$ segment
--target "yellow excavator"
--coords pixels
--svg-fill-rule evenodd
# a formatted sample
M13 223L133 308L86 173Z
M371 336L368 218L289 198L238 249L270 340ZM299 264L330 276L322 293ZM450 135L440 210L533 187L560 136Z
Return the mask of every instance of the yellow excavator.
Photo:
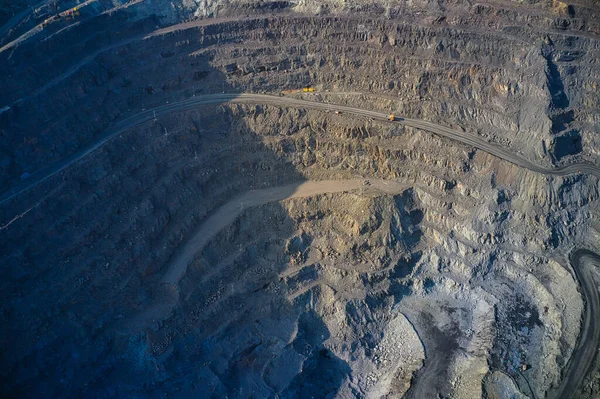
M391 121L395 121L396 119L396 117L394 113L390 114L389 113L388 120Z

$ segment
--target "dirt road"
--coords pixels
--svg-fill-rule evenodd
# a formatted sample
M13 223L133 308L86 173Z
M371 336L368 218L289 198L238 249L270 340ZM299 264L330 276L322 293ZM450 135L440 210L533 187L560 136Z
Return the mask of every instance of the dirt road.
M399 123L421 129L478 149L516 165L538 173L559 176L580 173L586 173L600 177L600 167L587 163L578 163L558 168L541 166L499 145L487 142L481 138L469 133L456 130L421 120L406 118L390 122L383 113L334 104L315 102L286 97L254 94L214 94L195 97L182 101L147 110L124 119L105 131L97 140L74 153L36 172L26 180L0 195L0 206L27 190L70 167L119 134L148 122L157 117L173 112L188 110L203 104L234 103L254 103L310 109L337 111L350 115L366 117L390 123ZM207 236L216 232L234 220L241 211L235 208L245 201L246 206L255 206L259 204L288 198L296 193L297 186L285 186L266 192L251 192L227 204L225 209L221 208L212 217L217 226L203 233ZM587 322L582 332L579 348L583 348L576 353L577 361L572 361L561 392L572 392L574 386L578 386L586 371L580 366L583 362L591 364L590 348L597 346L600 332ZM164 278L164 282L173 283L177 282L185 271L190 256L206 243L205 238L197 234L172 264ZM597 315L600 307L592 278L584 272L579 271L577 276L582 286L587 303L586 312L586 321L592 315ZM355 183L347 183L328 189L342 191L353 189ZM308 196L306 187L295 195ZM591 296L596 293L596 300ZM578 270L584 269L573 266Z
M597 285L593 277L592 269L600 266L600 256L588 250L580 249L571 253L570 262L582 289L582 295L585 302L585 307L582 325L577 345L569 361L563 382L550 397L565 399L571 399L585 377L591 370L600 342L600 329L595 322L600 316L600 298Z
M162 280L164 283L176 285L185 273L188 266L205 245L223 229L234 222L244 210L271 202L279 201L291 198L308 197L320 194L346 192L366 187L362 179L335 181L312 181L247 192L235 198L219 208L203 222L190 241L185 244L178 256L171 261ZM551 393L549 397L570 399L589 371L592 366L600 340L600 329L592 322L600 316L600 299L596 285L592 275L592 267L600 267L600 256L588 250L576 250L571 257L571 263L582 288L582 294L586 304L583 323L578 343L570 360L562 383L556 391ZM395 182L383 180L369 180L369 187L391 194L400 193L405 187ZM175 302L163 304L147 311L150 316L141 317L135 324L146 325L145 319L159 319L167 316ZM423 370L415 385L411 389L411 397L418 397L427 379L428 372ZM435 370L437 359L432 359L427 369Z
M364 187L373 188L391 194L399 193L403 187L397 183L383 180L369 180L370 185L366 186L361 178L351 180L342 180L312 181L271 188L250 191L233 199L221 207L203 222L199 229L180 251L177 257L171 261L163 278L163 283L177 284L185 272L189 264L197 253L220 231L232 223L246 209L268 203L293 198L308 197L328 193L336 193L356 190Z
M135 317L124 324L125 328L131 332L139 332L152 323L166 318L177 304L179 296L177 284L185 273L189 265L206 244L223 229L235 221L244 210L271 202L294 198L308 197L328 193L348 192L361 189L380 191L389 194L398 194L407 187L396 182L383 180L373 179L368 180L369 184L365 185L363 179L350 179L348 180L332 180L300 182L288 185L258 190L249 191L231 200L214 211L199 227L188 242L179 250L179 254L170 261L162 281L165 285L164 294L160 296L158 300Z
M445 137L476 148L521 167L543 174L562 176L579 173L587 173L600 177L600 167L587 163L578 163L558 168L545 167L537 164L497 144L490 143L470 133L460 131L417 119L404 118L391 122L387 120L387 114L363 109L327 103L316 102L286 97L244 93L239 94L225 93L198 96L144 111L126 118L108 129L93 142L74 153L32 174L29 178L0 195L0 204L7 202L22 192L59 173L97 149L111 139L127 130L137 127L158 117L172 112L189 110L199 105L225 103L253 103L300 108L336 111L351 115L366 117L390 123L398 123L417 128Z

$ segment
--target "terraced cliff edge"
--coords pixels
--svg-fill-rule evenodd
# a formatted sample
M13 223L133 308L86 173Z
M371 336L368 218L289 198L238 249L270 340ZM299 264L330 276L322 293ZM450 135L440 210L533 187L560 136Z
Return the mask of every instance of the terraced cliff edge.
M23 0L0 5L0 266L4 277L0 283L0 397L178 398L597 398L600 394L599 332L593 321L598 312L600 135L600 7L595 1L369 1L259 0L30 2Z

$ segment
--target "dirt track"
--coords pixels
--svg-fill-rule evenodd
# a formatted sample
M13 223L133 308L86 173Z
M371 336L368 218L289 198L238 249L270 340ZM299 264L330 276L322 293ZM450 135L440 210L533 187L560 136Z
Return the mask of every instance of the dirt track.
M0 396L92 397L154 395L219 397L500 397L507 396L600 398L597 317L600 255L575 257L593 232L600 194L600 164L595 153L600 141L589 122L598 116L593 80L600 80L597 58L599 9L587 0L514 5L495 0L472 3L374 2L265 1L156 3L136 0L121 4L90 1L77 18L51 18L38 30L52 7L5 20L0 48L6 89L0 99L3 186L0 190L0 249L6 272L0 312L6 315Z
M600 341L600 330L594 322L600 317L600 297L598 292L598 288L593 277L592 268L600 266L600 256L588 250L580 249L575 251L571 254L570 261L577 278L581 286L582 294L585 301L585 309L578 343L568 363L568 372L562 383L552 397L568 399L572 398L576 390L590 371L597 353L598 348Z
M181 249L178 256L170 261L162 281L169 288L165 289L169 294L161 297L159 301L146 309L131 320L127 321L126 326L129 331L141 331L154 321L166 318L178 302L178 283L185 273L190 263L203 247L223 229L235 221L244 210L271 202L281 201L286 199L308 197L321 194L347 192L362 189L380 191L389 194L399 194L405 187L397 182L374 179L367 180L359 179L350 180L332 180L300 182L288 185L247 192L231 200L219 208L201 224L192 237Z
M314 102L287 97L253 94L213 94L195 97L176 103L172 103L136 114L117 123L94 142L71 155L37 172L25 181L0 196L0 204L7 202L26 190L61 172L76 163L111 139L128 130L136 127L168 113L188 110L202 104L235 103L254 103L301 108L336 111L351 115L366 117L386 122L388 116L383 113L327 103ZM222 207L206 221L201 229L183 249L181 253L170 265L162 281L169 284L176 284L185 272L187 266L195 253L213 236L221 229L234 221L244 208L287 198L313 195L328 192L337 192L357 189L362 183L361 179L352 181L308 183L302 186L294 185L250 192L237 198ZM558 168L549 168L534 163L498 145L490 143L474 135L421 120L400 118L392 123L400 123L427 131L479 149L516 165L538 173L560 176L578 173L587 173L600 177L600 167L586 163L580 163ZM564 383L557 397L563 397L562 392L573 392L575 387L580 384L593 360L592 352L597 345L600 334L590 323L590 315L599 313L599 303L592 279L585 270L577 267L578 261L581 257L577 257L574 265L587 302L586 317L586 324L582 330L579 346L574 357ZM579 367L585 363L587 367Z
M226 93L224 94L212 94L193 97L179 102L172 103L144 111L124 119L105 131L95 142L89 144L78 151L36 172L25 181L0 195L0 204L4 203L26 190L62 171L86 156L114 137L130 129L134 128L152 120L156 117L172 112L189 110L199 105L224 103L228 102L237 103L254 103L301 108L335 111L357 116L361 116L388 122L387 115L379 112L328 103L323 103L278 96L242 93L238 94ZM539 173L560 176L579 173L587 173L600 177L600 167L587 163L578 163L557 168L551 168L538 165L511 151L499 145L488 142L470 133L459 131L421 120L397 117L397 121L389 123L399 123L424 130L459 142L476 148L519 166Z
M384 192L391 194L399 193L403 188L398 183L382 180L369 180L369 185L365 186L362 179L335 181L331 180L307 182L259 190L250 191L230 201L221 207L203 222L199 229L181 250L179 255L171 262L163 279L163 283L177 284L185 272L194 255L205 245L221 230L232 223L245 209L261 205L267 203L291 198L308 197L320 194L333 193L356 190L362 187L372 187Z

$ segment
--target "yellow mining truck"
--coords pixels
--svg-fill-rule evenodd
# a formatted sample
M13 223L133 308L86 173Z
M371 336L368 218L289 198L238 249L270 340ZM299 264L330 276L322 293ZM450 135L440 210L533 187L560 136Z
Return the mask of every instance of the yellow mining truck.
M396 118L395 114L391 113L393 114L389 114L388 119L390 121L395 121L396 119Z
M294 94L302 92L306 93L309 92L313 92L315 91L313 87L308 86L301 89L296 89L284 90L283 89L282 94L286 95L287 94Z

